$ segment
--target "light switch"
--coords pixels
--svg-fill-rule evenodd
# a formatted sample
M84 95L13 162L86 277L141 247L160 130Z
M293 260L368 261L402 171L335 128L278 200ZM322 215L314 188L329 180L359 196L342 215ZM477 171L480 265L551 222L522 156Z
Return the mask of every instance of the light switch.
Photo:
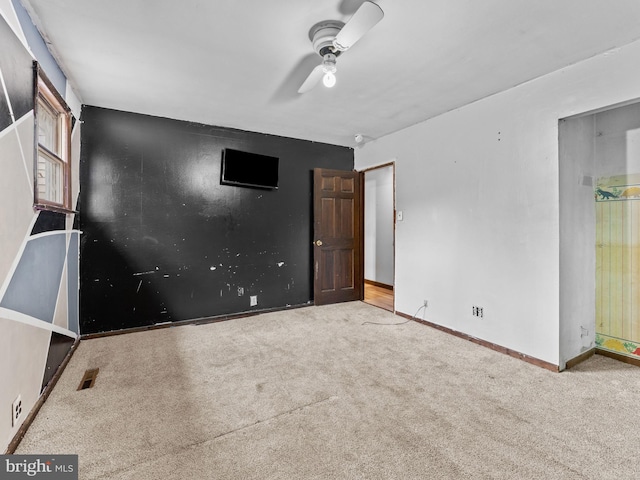
M397 220L399 222L403 221L403 211L399 210L396 214Z

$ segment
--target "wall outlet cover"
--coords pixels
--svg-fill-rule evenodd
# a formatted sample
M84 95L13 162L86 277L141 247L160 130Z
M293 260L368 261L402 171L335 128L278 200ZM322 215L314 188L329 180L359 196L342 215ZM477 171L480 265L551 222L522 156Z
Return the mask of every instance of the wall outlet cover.
M12 427L15 427L18 423L19 419L21 418L23 409L22 404L21 395L18 395L12 405Z
M257 297L257 295L253 295L251 296L250 297L250 306L256 306L258 302Z

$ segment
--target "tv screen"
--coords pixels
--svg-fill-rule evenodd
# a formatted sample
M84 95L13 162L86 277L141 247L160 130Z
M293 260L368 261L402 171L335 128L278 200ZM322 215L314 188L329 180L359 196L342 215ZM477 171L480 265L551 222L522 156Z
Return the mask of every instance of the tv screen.
M228 185L249 187L267 189L278 189L278 178L279 158L226 148L222 151L221 184Z

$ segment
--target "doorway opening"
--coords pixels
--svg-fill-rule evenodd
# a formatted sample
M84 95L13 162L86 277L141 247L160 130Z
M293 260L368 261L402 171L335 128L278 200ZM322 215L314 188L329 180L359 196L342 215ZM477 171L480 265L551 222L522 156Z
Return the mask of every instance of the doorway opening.
M560 160L560 304L561 316L560 343L562 356L567 360L589 350L640 366L640 243L640 103L633 103L559 120Z
M395 242L395 163L389 163L368 169L363 171L364 181L364 302L394 312Z

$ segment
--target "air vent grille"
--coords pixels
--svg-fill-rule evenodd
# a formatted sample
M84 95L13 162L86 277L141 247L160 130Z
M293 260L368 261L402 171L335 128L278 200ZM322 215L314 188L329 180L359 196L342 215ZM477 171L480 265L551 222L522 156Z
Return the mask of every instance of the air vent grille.
M94 369L90 369L86 370L82 379L79 385L78 390L82 390L90 388L94 386L99 370L98 367Z

